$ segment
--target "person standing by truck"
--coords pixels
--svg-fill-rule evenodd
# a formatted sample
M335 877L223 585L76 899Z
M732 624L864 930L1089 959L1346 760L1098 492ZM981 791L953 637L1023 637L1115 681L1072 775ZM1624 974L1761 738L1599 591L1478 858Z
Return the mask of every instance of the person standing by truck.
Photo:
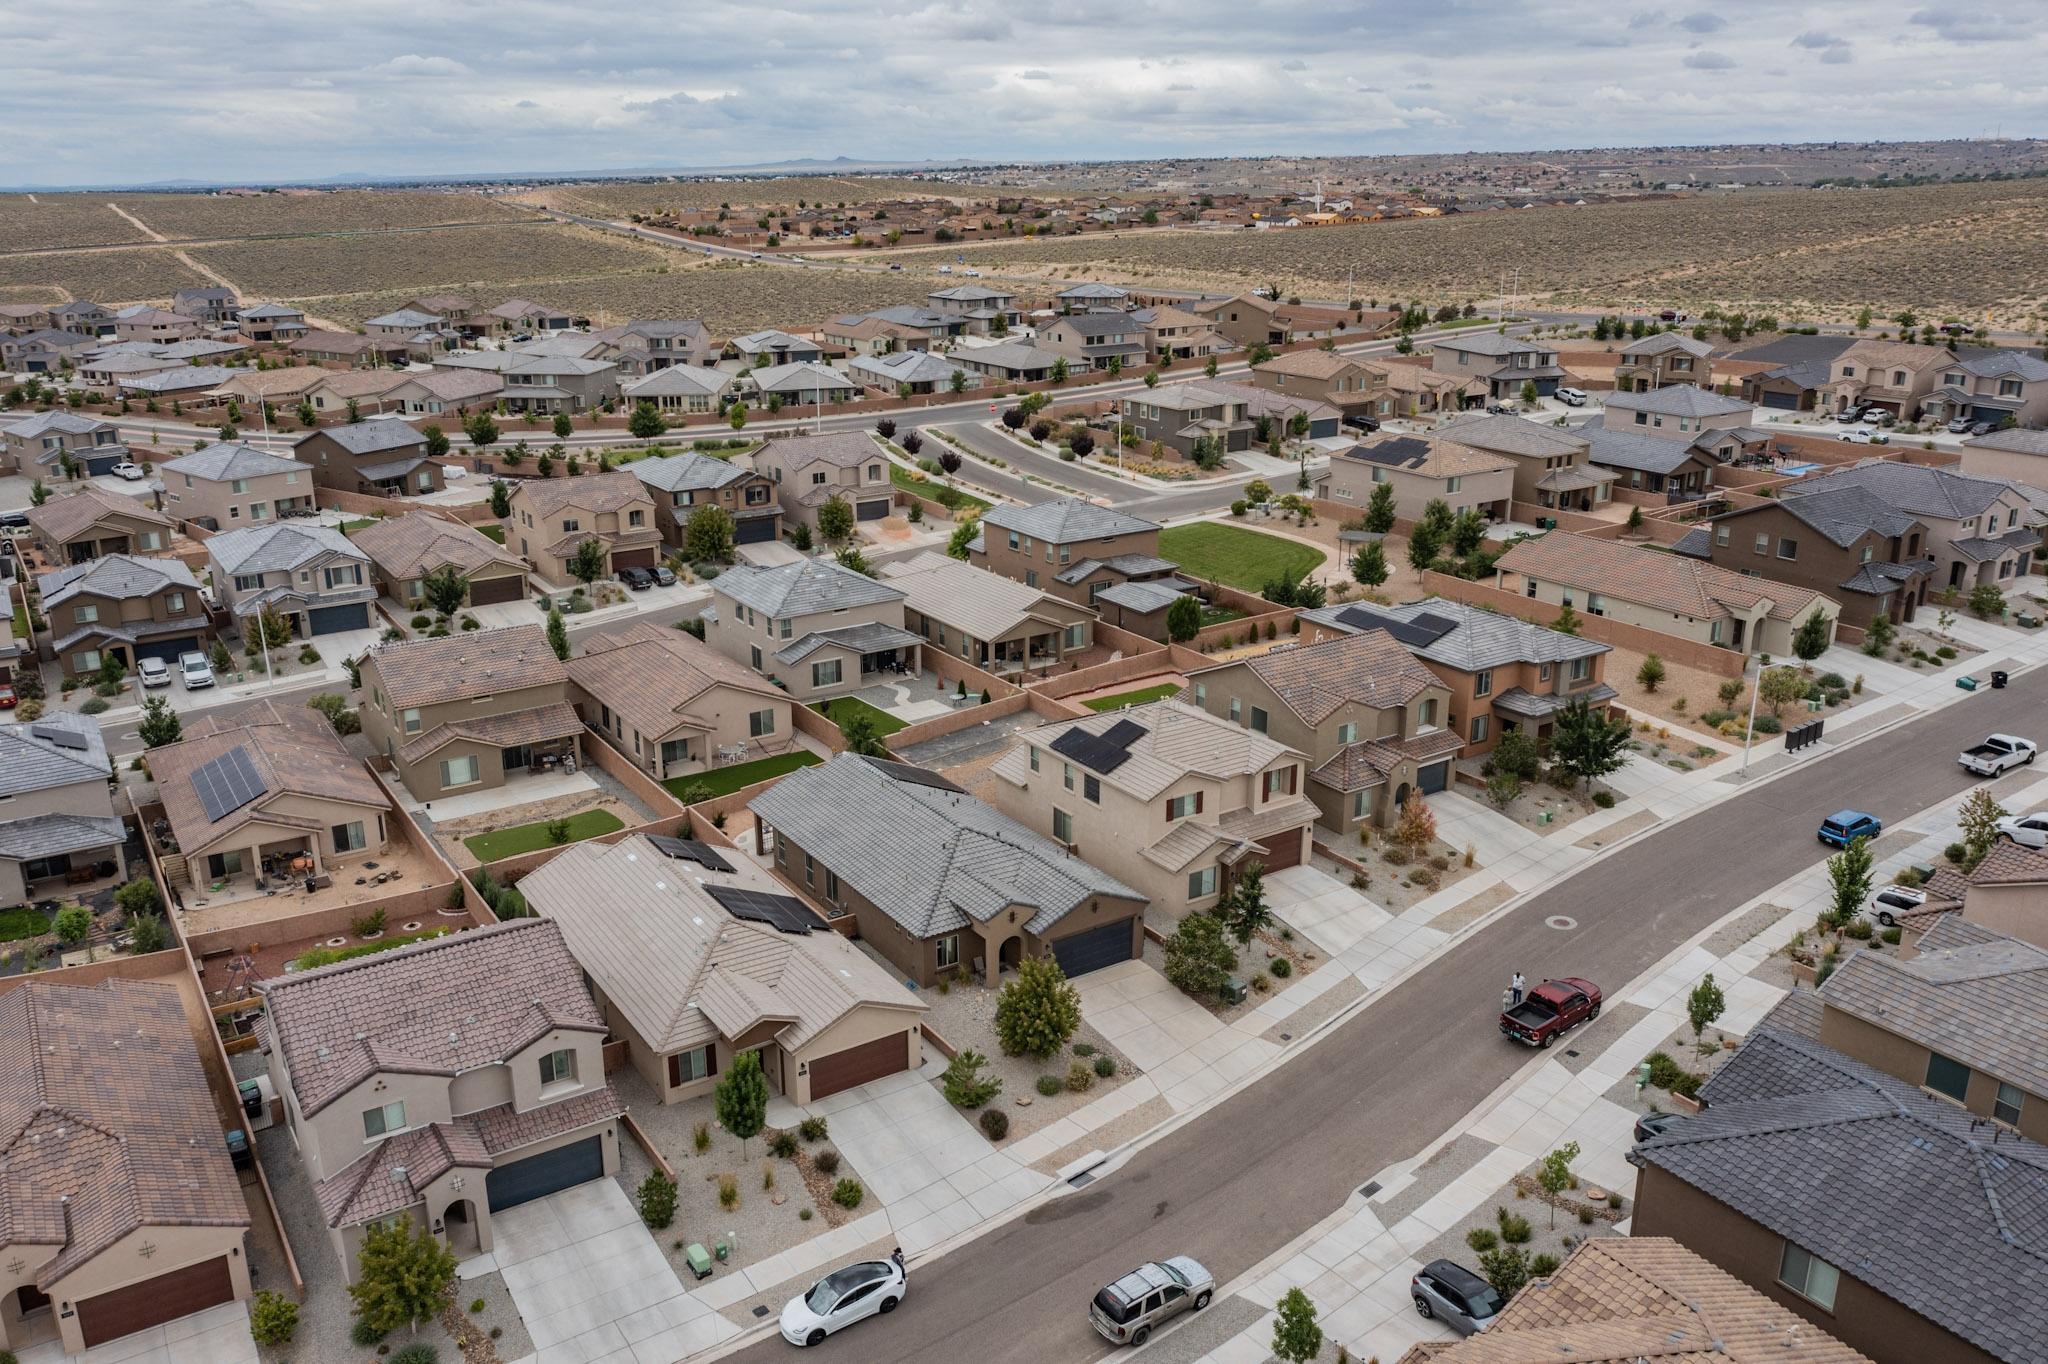
M1525 976L1518 970L1511 975L1510 991L1510 1007L1520 1004L1524 998L1526 987Z

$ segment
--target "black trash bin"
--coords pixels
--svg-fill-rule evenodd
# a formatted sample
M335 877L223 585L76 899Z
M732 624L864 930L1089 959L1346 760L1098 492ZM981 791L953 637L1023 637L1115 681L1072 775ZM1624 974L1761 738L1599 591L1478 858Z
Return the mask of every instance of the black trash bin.
M1991 685L1993 689L2002 689L2006 687L2008 682L2008 673L2003 670L1994 670L1991 674Z

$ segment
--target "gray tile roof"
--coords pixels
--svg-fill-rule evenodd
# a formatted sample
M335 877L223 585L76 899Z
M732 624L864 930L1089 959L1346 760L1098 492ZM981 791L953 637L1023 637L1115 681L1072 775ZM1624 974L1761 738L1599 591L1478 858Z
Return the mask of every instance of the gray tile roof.
M1662 355L1676 351L1698 358L1704 358L1712 355L1712 347L1709 343L1677 331L1663 331L1632 341L1620 348L1622 357Z
M882 383L932 383L947 387L956 373L963 375L970 387L979 384L981 377L977 372L953 361L951 357L923 352L906 351L874 356L857 356L848 362L849 370L860 376L869 376Z
M1158 531L1158 524L1080 499L1068 498L1024 506L1004 503L990 508L982 517L982 524L1020 533L1040 542L1058 545L1122 535Z
M1069 584L1078 583L1105 566L1128 576L1165 573L1177 569L1178 565L1171 560L1137 553L1122 553L1103 559L1087 558L1072 564L1055 575L1057 581Z
M1504 416L1474 412L1457 418L1434 429L1432 434L1439 438L1481 449L1516 455L1546 457L1586 450L1590 444L1585 436L1516 416Z
M1671 552L1696 558L1711 559L1712 545L1712 535L1708 526L1700 525L1687 530L1671 548Z
M1128 297L1128 291L1120 287L1108 284L1091 282L1072 286L1059 292L1058 297L1071 300L1120 300Z
M1964 442L1965 448L1980 448L2035 455L2048 455L2048 430L2012 429L1994 432Z
M1148 614L1171 606L1176 599L1194 586L1178 576L1156 579L1125 581L1109 586L1095 595L1098 603L1104 602L1143 614Z
M0 858L23 861L63 854L102 849L122 844L127 836L122 819L111 816L88 816L54 813L0 822Z
M1143 901L1146 897L955 787L926 785L928 776L918 769L843 753L827 763L791 773L749 804L756 816L791 839L916 937L925 938L986 922L1014 904L1034 909L1025 930L1040 934L1095 895Z
M1052 325L1062 326L1086 338L1133 335L1141 331L1142 327L1128 313L1107 311L1103 312L1083 312L1057 318Z
M419 431L404 421L394 417L377 417L322 429L294 439L294 447L318 435L325 435L343 448L355 454L369 454L424 445L424 438Z
M1568 635L1529 621L1447 599L1432 599L1398 605L1361 607L1375 615L1410 623L1420 616L1433 616L1453 622L1455 626L1428 645L1404 644L1414 656L1463 671L1500 667L1516 662L1555 663L1605 654L1611 646L1594 641ZM1383 626L1374 625L1359 627L1341 619L1343 611L1361 609L1360 604L1327 606L1302 613L1304 618L1353 635Z
M177 392L214 387L238 376L240 371L221 366L181 366L175 368L122 381L121 387L150 393Z
M1955 367L1976 377L1993 378L2015 378L2025 382L2037 382L2048 378L2048 363L2029 352L2010 350L1994 350L1968 356Z
M36 437L53 432L69 434L90 434L105 430L116 430L112 423L60 409L53 410L16 419L0 421L0 430L23 438Z
M93 780L105 780L112 770L97 721L72 712L52 711L37 721L0 723L0 796L13 796ZM36 731L65 731L82 737L86 743L83 750L61 746Z
M797 617L840 609L903 600L904 591L846 568L831 559L807 558L799 562L764 568L749 566L736 567L719 576L714 585L715 595L726 597L773 618Z
M1824 367L1855 343L1855 336L1816 334L1785 334L1737 353L1735 357L1744 361L1783 365L1800 364L1816 364Z
M717 395L723 393L736 382L736 376L719 370L686 364L676 364L654 371L642 377L629 380L622 386L622 392L632 400L665 396Z
M206 543L211 559L231 574L250 574L291 570L322 555L333 554L353 562L368 565L368 556L335 528L311 524L278 524L246 527L211 537Z
M196 591L201 584L182 560L138 557L119 553L42 575L37 581L44 611L48 611L84 593L122 600L146 597L166 588Z
M1864 487L1852 484L1778 499L1778 503L1797 519L1825 535L1839 546L1847 547L1871 531L1890 537L1904 534L1917 522Z
M1753 405L1739 398L1724 396L1690 384L1678 384L1645 391L1615 392L1605 397L1604 404L1608 410L1649 413L1670 416L1697 417L1719 416L1737 413L1747 415L1753 412Z
M1497 332L1476 332L1472 335L1441 338L1432 343L1435 349L1495 357L1504 357L1521 354L1555 355L1555 348L1530 341L1520 337L1504 335Z
M211 481L223 481L292 472L313 472L309 466L239 442L220 442L160 465L163 471Z
M1057 353L1037 348L1023 342L1006 342L995 345L962 349L954 353L957 358L974 365L996 369L1016 371L1049 370L1064 357Z
M626 467L648 488L666 492L713 490L747 478L749 472L730 461L693 451L634 462Z
M1587 457L1593 462L1607 468L1630 470L1669 476L1699 457L1692 445L1632 431L1608 429L1603 426L1592 428L1588 433L1592 443Z
M910 631L878 622L872 622L807 633L775 652L775 660L788 666L799 663L820 649L830 646L848 649L862 654L875 653L885 650L909 648L924 642L921 637Z
M431 461L423 454L375 464L358 466L356 472L359 477L370 482L387 482L402 478Z
M1851 467L1797 481L1784 487L1783 494L1789 501L1847 488L1864 489L1901 513L1945 519L1975 518L2012 487L2007 481L1964 474L1951 469L1868 458Z
M411 309L400 310L368 319L366 325L393 328L425 328L440 324L444 320L439 316Z
M2041 1311L2048 1289L2048 1148L1989 1127L1973 1115L1789 1030L1763 1025L1702 1091L1708 1110L1631 1151L1631 1163L1656 1166L1998 1359L2023 1364L2048 1362Z

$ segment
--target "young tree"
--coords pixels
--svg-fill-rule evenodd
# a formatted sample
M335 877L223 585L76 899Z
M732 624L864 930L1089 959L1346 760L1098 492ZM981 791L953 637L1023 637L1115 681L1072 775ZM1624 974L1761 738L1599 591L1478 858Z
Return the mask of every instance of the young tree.
M446 434L437 424L427 424L418 429L425 442L425 452L429 458L436 460L446 458L450 449L450 441Z
M994 1023L999 1043L1007 1055L1023 1055L1042 1061L1062 1049L1081 1023L1080 995L1068 981L1056 959L1049 955L1041 957L1024 957L998 997Z
M41 478L33 480L30 488L31 506L40 507L46 504L50 496L50 490Z
M1666 669L1659 655L1653 652L1646 655L1637 673L1637 680L1647 693L1655 693L1659 684L1666 678Z
M843 497L835 494L819 507L817 514L818 531L830 544L841 544L853 534L855 522L852 508Z
M1626 760L1630 729L1627 719L1612 717L1606 710L1594 711L1582 696L1572 698L1556 714L1552 738L1552 759L1577 785L1619 770Z
M1205 359L1204 370L1205 376L1213 379L1217 376L1219 365L1215 355L1211 354Z
M166 698L160 695L149 697L144 703L142 716L138 728L138 735L149 750L179 742L182 737L182 725L179 716L170 706Z
M89 936L92 928L92 915L90 910L81 905L70 905L58 911L53 920L53 931L64 947L75 947Z
M940 450L937 457L941 470L949 479L957 475L963 464L962 456L954 449L947 447Z
M425 601L440 615L451 616L461 609L467 600L470 586L469 579L455 570L452 565L447 565L421 580L421 586Z
M1316 1308L1299 1287L1289 1288L1277 1305L1270 1353L1287 1364L1310 1364L1322 1351L1323 1333L1317 1322Z
M1995 845L1998 837L1997 822L2011 813L2000 805L1987 789L1980 786L1963 802L1959 814L1959 822L1966 851L1966 870L1974 870Z
M727 563L735 556L735 525L731 514L718 505L707 503L693 509L685 523L684 540L684 554L694 562Z
M1540 396L1536 386L1532 380L1525 381L1520 391L1520 400L1527 407L1534 407Z
M1434 564L1442 548L1441 540L1425 520L1413 527L1408 538L1408 560L1411 566L1419 571L1427 570Z
M1688 996L1687 1007L1688 1018L1695 1034L1696 1041L1701 1037L1705 1028L1721 1016L1725 1008L1725 997L1710 971Z
M1562 609L1549 628L1562 634L1577 636L1581 626L1581 621L1570 601L1566 601L1562 604Z
M556 413L551 424L551 431L557 440L566 440L572 435L574 428L572 418L566 413Z
M336 693L321 693L308 698L307 706L324 716L338 735L345 736L359 733L361 729L360 714L348 705L346 696Z
M1523 790L1523 782L1510 771L1497 770L1487 776L1485 789L1487 797L1500 811L1506 811Z
M1503 732L1486 760L1495 772L1506 772L1525 782L1535 779L1541 771L1541 752L1536 740L1523 730L1517 729Z
M1996 583L1981 583L1970 591L1968 598L1968 609L1981 620L1996 616L2002 618L2006 613L2007 605L2003 591Z
M1466 508L1453 522L1450 534L1450 543L1455 553L1461 557L1469 556L1479 549L1485 538L1485 519L1476 508Z
M497 424L488 413L478 412L466 418L463 424L465 433L475 447L480 449L491 445L498 439L500 432Z
M1447 502L1441 498L1433 498L1426 504L1420 526L1428 529L1440 545L1451 536L1455 524L1453 514Z
M1625 527L1632 532L1640 531L1644 522L1641 506L1631 506L1629 515Z
M849 752L869 757L884 758L891 756L871 715L864 711L856 711L840 724L842 738Z
M1376 588L1388 581L1389 569L1383 545L1376 540L1364 544L1353 557L1351 565L1352 576L1360 584L1369 588Z
M964 562L969 558L968 545L982 533L977 520L969 519L957 523L948 541L946 552L948 556Z
M983 1074L988 1063L986 1056L970 1048L961 1051L954 1056L942 1074L941 1089L950 1104L968 1109L980 1108L998 1096L1004 1084L999 1077Z
M1420 792L1413 792L1402 805L1391 838L1416 857L1427 852L1437 838L1437 826L1433 812Z
M1201 628L1201 609L1199 601L1192 593L1183 593L1174 600L1167 610L1166 624L1171 642L1186 643L1194 638Z
M1572 1185L1571 1164L1580 1156L1580 1148L1577 1142L1568 1142L1544 1156L1538 1171L1538 1183L1549 1196L1549 1226L1554 1230L1556 1213L1555 1199Z
M628 431L635 439L652 440L662 435L666 429L666 424L659 411L652 402L644 400L636 404L629 418ZM559 431L558 436L567 434Z
M848 544L840 549L835 557L837 564L868 577L873 578L877 576L872 564L856 545Z
M569 574L588 587L606 572L607 551L603 541L593 536L580 542L567 564Z
M1830 926L1839 928L1851 922L1861 910L1873 889L1873 857L1868 848L1868 840L1858 836L1838 853L1828 859L1826 865L1831 887Z
M1757 683L1757 700L1769 708L1773 716L1779 715L1783 707L1803 699L1807 690L1807 682L1798 669L1790 667L1776 667L1762 670Z
M728 413L728 423L731 429L736 432L743 430L747 423L748 415L745 403L741 401L735 401L731 406Z
M567 661L570 655L570 642L567 636L564 618L560 609L551 607L548 614L546 631L549 644L559 660Z
M1069 367L1066 357L1060 356L1054 363L1049 372L1049 378L1054 385L1063 384L1069 376Z
M1825 652L1831 641L1832 629L1829 621L1817 607L1797 628L1793 641L1793 652L1803 661L1810 662L1818 658Z
M543 479L552 478L556 466L556 462L552 454L543 452L537 462L537 471Z
M355 1306L356 1318L365 1328L380 1335L403 1327L417 1328L418 1321L435 1316L455 1276L455 1259L448 1247L423 1224L409 1218L370 1224L358 1253L358 1278L347 1288Z
M1218 916L1241 946L1248 946L1257 933L1271 924L1274 915L1266 902L1263 890L1263 864L1254 861L1247 864L1228 894L1219 903Z
M490 503L492 515L502 520L510 516L510 487L501 479L494 479L490 488Z
M1238 966L1237 954L1221 921L1212 914L1196 911L1185 915L1164 947L1164 973L1171 984L1190 996L1205 999L1217 996Z
M1893 641L1896 635L1896 629L1888 616L1876 615L1865 630L1865 641L1862 649L1866 654L1875 657L1881 656Z
M731 1134L741 1140L743 1159L746 1151L746 1142L762 1130L769 1098L768 1086L761 1069L758 1052L749 1050L736 1056L714 1090L714 1110L719 1123Z
M1512 1299L1530 1279L1530 1264L1528 1252L1520 1245L1508 1244L1478 1255L1481 1273L1500 1295L1504 1302Z

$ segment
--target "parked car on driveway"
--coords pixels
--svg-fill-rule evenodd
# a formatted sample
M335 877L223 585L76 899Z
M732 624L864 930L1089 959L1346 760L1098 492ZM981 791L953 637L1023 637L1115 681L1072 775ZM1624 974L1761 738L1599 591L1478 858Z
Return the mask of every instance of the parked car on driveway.
M1572 387L1561 387L1555 390L1554 396L1561 402L1568 406L1576 407L1583 406L1588 400L1588 396L1585 391Z
M1486 410L1489 414L1509 416L1520 414L1520 409L1516 404L1503 401L1496 401L1488 404Z
M168 687L172 680L172 673L168 664L162 658L143 658L138 661L136 670L142 685L146 688Z
M178 661L181 681L186 690L194 690L215 686L215 678L207 655L197 650L181 654Z
M1377 431L1381 426L1378 419L1368 415L1357 413L1347 413L1341 418L1340 425L1362 432L1369 433Z
M1972 436L1982 436L1998 429L1999 423L1987 421L1980 421L1973 424L1969 429Z
M618 570L618 577L629 588L636 591L645 590L654 586L656 579L648 569L637 567L628 567Z
M1596 985L1580 977L1544 981L1528 993L1522 1001L1501 1013L1498 1026L1503 1034L1530 1047L1549 1048L1565 1031L1598 1017L1602 1003L1602 993Z
M1822 820L1817 836L1822 843L1845 849L1855 838L1874 840L1882 834L1882 821L1874 815L1851 809L1843 809Z
M674 572L665 565L655 565L650 570L658 586L667 587L676 585L677 578Z
M1198 1262L1186 1256L1173 1256L1162 1261L1143 1264L1097 1292L1089 1307L1090 1323L1098 1333L1115 1345L1143 1345L1160 1325L1185 1311L1200 1311L1210 1303L1215 1287L1213 1276Z
M1995 777L2012 768L2033 763L2037 748L2033 741L2009 734L1994 733L1978 744L1959 753L1959 763L1976 776Z
M1882 426L1889 426L1895 423L1896 415L1885 409L1873 407L1865 410L1860 417L1860 422L1865 425Z
M1446 1258L1430 1261L1411 1278L1411 1296L1418 1314L1425 1319L1439 1320L1462 1336L1468 1336L1486 1329L1504 1306L1500 1294L1485 1279Z
M1969 432L1973 424L1972 419L1965 417L1957 417L1949 421L1946 425L1946 430L1952 434L1963 434Z
M1878 890L1869 900L1860 912L1860 916L1873 921L1885 928L1893 927L1901 916L1912 913L1924 907L1928 893L1915 887L1889 885Z
M1640 1115L1635 1121L1633 1129L1633 1138L1636 1143L1641 1143L1652 1139L1681 1124L1686 1120L1685 1115L1673 1112L1657 1112Z
M2010 839L2021 846L2038 850L2048 848L2048 811L2031 814L2006 816L1998 820L1995 826L1998 834Z
M1834 420L1841 423L1852 423L1860 420L1864 410L1861 405L1852 405L1839 409L1834 415Z
M781 1334L794 1345L810 1346L822 1343L827 1336L868 1317L893 1311L907 1293L907 1275L900 1250L895 1250L889 1259L859 1262L831 1272L784 1306L779 1322Z
M140 481L147 476L141 466L130 461L121 461L112 466L111 472L117 477L127 481Z
M0 683L0 710L10 710L16 708L19 699L11 683Z

